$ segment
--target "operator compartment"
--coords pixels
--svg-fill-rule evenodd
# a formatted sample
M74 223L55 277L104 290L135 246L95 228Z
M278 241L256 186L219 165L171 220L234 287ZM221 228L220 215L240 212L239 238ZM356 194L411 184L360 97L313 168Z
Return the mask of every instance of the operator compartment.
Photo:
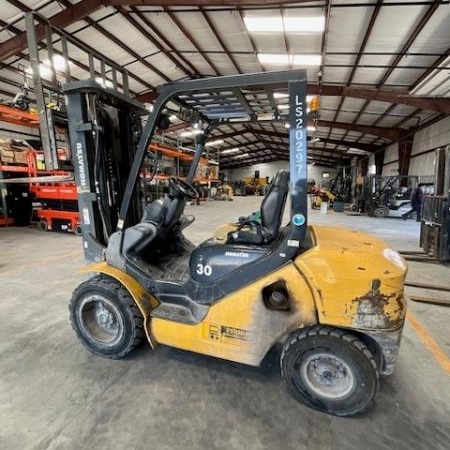
M267 248L261 247L230 245L214 245L208 241L195 249L192 253L190 259L190 273L192 279L202 284L209 285L213 284L223 277L234 271L240 267L253 262L259 259L267 252Z

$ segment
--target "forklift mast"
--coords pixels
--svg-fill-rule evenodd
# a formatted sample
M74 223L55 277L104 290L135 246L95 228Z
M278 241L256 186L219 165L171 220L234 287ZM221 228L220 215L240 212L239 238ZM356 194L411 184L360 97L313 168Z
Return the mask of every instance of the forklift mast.
M78 198L78 202L86 261L99 261L104 259L104 253L109 237L117 228L119 209L123 199L128 175L134 159L137 143L142 131L140 117L148 113L143 105L115 90L102 88L96 81L90 80L70 83L64 86L69 122L69 133ZM137 190L133 186L129 210L128 223L132 225L140 221L142 214L142 206Z
M307 222L307 133L306 70L291 70L285 71L215 77L170 83L158 87L158 95L141 134L138 117L148 112L142 105L120 93L104 88L92 81L70 83L64 86L64 91L67 96L70 140L74 155L76 180L79 190L79 203L86 260L101 261L110 232L124 230L140 221L142 214L138 183L143 162L154 134L168 105L192 110L206 126L198 139L192 163L186 182L192 182L210 132L219 125L254 122L267 119L268 113L274 122L289 122L289 141L291 216L292 227L289 240L293 253L298 252L305 238ZM289 116L279 113L273 100L274 89L289 90ZM214 108L208 108L204 101L206 93L219 100ZM265 94L269 99L263 107L254 94ZM103 142L104 131L113 140L115 149ZM120 173L107 169L116 167L118 159L122 161L119 165ZM113 158L102 162L105 153ZM117 120L111 120L111 107ZM99 111L103 112L100 120Z

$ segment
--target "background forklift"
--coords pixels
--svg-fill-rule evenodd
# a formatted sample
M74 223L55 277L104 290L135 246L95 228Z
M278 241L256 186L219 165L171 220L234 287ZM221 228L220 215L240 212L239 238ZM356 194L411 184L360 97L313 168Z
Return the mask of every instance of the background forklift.
M385 217L396 217L400 218L411 209L411 193L418 184L418 176L402 176L398 175L390 176L370 175L364 178L364 185L362 186L360 195L354 202L351 209L355 211L366 212L369 216L382 218Z
M406 308L403 293L406 265L400 255L375 238L356 231L329 227L307 227L306 71L296 70L190 80L161 86L144 129L140 128L141 105L123 95L90 81L72 83L65 86L71 140L82 222L83 245L87 261L96 262L84 270L98 274L80 285L74 292L69 306L71 323L81 342L92 352L109 358L121 358L129 353L145 338L153 349L162 344L258 367L272 347L281 346L281 373L286 386L297 399L310 406L336 415L351 415L365 410L372 402L379 387L379 374L392 374L399 348ZM196 247L184 237L183 230L194 221L183 213L186 202L198 196L192 184L198 163L211 129L233 120L257 120L259 114L273 113L270 98L275 90L289 90L290 172L279 171L261 202L260 221L246 220L231 226L224 243L215 242L213 237ZM144 206L139 189L141 168L148 155L148 147L156 130L167 126L167 114L175 113L185 117L201 118L203 125L188 178L170 178L171 194ZM290 197L290 219L288 224L281 224L288 193ZM274 120L286 121L288 117L274 116Z

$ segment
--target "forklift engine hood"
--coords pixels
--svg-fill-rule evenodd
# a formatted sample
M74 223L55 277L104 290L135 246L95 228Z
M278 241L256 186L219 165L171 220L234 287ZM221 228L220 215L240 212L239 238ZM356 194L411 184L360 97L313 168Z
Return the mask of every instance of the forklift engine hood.
M391 331L402 329L406 311L406 302L404 296L404 282L407 271L407 264L397 251L388 247L386 243L372 236L355 230L338 227L318 226L311 226L310 230L314 243L313 247L297 258L294 263L306 275L316 299L317 312L320 323L366 331Z

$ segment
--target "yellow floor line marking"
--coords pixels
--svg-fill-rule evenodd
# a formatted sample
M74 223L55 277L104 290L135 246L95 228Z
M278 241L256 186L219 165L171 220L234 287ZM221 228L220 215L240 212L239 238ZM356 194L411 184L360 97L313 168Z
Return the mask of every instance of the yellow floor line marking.
M408 311L407 314L407 318L409 322L417 334L424 344L430 351L436 360L447 373L450 376L450 359L441 348L428 332L417 318L412 312Z

